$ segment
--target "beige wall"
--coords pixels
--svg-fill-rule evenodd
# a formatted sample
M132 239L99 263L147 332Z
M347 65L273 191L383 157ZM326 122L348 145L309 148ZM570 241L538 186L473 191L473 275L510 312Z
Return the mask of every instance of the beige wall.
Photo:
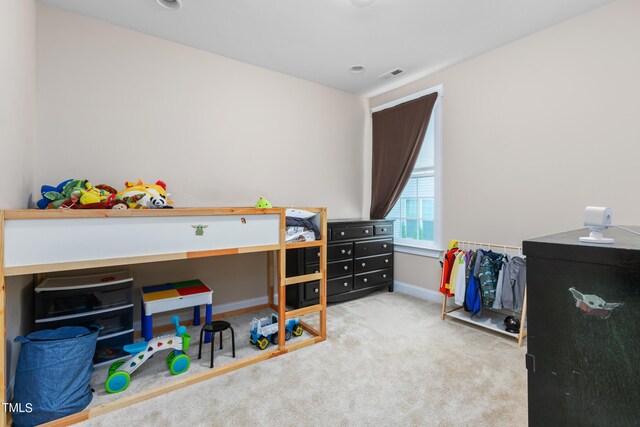
M367 111L367 100L350 94L46 6L38 5L37 70L37 141L35 182L55 184L69 177L85 178L122 188L125 180L165 180L177 206L250 206L262 195L278 206L326 206L331 218L360 217L364 190L362 182L364 122ZM240 261L229 257L203 262L164 264L134 267L138 283L198 277L214 286L216 305L265 296L265 256L247 255Z
M0 209L14 209L27 207L32 184L33 172L33 150L35 130L35 39L36 25L35 2L31 0L9 0L2 3L3 8L0 14L0 200ZM11 383L19 352L19 346L13 343L14 336L26 334L31 329L31 298L30 277L8 279L6 284L7 294L6 364L7 368L7 387Z
M359 173L363 166L362 145L366 99L343 92L50 7L38 5L37 71L38 129L35 183L57 183L73 175L123 188L124 181L142 178L147 181L165 180L178 206L249 206L262 195L276 205L327 206L331 217L360 216L363 184Z
M613 3L434 74L414 83L370 100L373 107L444 82L444 139L443 146L444 241L453 238L519 245L524 239L582 227L583 207L590 205L612 206L616 224L638 224L638 162L640 152L640 1L620 0ZM439 274L437 260L397 253L396 280L432 289L437 289Z
M2 3L3 8L0 18L0 184L0 209L14 209L26 207L32 187L33 154L35 127L35 2L31 0L8 0Z

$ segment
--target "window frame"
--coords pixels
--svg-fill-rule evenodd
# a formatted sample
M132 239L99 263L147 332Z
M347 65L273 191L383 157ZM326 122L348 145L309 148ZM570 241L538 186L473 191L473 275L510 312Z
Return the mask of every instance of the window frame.
M434 184L434 241L421 241L414 239L394 238L394 248L396 252L400 252L423 256L434 257L439 257L443 249L442 244L443 212L442 199L442 169L443 109L444 85L440 85L424 90L409 95L381 105L374 108L370 111L376 112L434 93L438 92L438 97L434 106L431 125L434 125L434 166L433 170ZM412 173L412 177L426 171L413 169ZM424 176L430 175L431 171L429 170Z

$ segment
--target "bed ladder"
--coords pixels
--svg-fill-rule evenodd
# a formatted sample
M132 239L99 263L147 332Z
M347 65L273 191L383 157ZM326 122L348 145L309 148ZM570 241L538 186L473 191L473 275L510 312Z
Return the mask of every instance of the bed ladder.
M278 319L284 319L278 322L278 351L284 352L326 340L326 296L327 226L327 213L325 208L303 208L320 216L320 240L290 243L286 243L286 209L281 213L280 234L280 248L277 252L278 305L274 304L273 273L273 261L270 253L268 259L269 295L269 306L278 312ZM286 249L301 249L311 247L320 247L319 272L291 277L286 277ZM292 285L310 281L319 281L319 303L314 305L293 310L286 311L286 287ZM319 329L315 328L306 322L300 320L300 325L314 337L289 345L285 341L285 329L286 321L292 318L301 317L315 313L319 313Z

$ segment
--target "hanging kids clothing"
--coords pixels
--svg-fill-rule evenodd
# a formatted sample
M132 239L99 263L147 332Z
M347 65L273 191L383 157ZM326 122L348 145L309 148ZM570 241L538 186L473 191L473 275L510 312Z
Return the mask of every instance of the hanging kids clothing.
M456 277L455 283L454 294L454 302L461 307L464 303L465 292L466 290L467 260L469 257L469 253L460 251L460 256L456 258L456 263L458 270Z
M449 288L450 278L456 255L459 250L456 246L447 252L444 256L443 260L441 261L442 269L441 281L439 291L443 294L449 297L454 295Z
M509 309L519 312L521 312L523 305L526 280L526 261L521 257L515 256L506 264L502 284L501 300L502 308Z
M503 286L504 272L506 268L506 264L509 262L509 257L505 254L503 258L501 263L497 282L495 299L493 303L492 308L497 309L502 309L502 294Z
M495 300L498 277L502 263L503 255L490 251L485 252L485 253L480 266L478 276L481 292L482 304L487 307L492 307Z

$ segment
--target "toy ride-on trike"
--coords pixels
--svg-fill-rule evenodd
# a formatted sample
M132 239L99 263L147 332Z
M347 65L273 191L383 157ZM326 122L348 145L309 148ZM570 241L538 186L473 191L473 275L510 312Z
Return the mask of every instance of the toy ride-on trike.
M157 337L147 342L139 342L123 346L123 349L132 356L128 359L116 361L110 366L107 379L105 383L106 391L110 393L117 393L125 390L128 386L130 382L130 375L157 352L168 349L174 349L168 355L166 359L167 366L173 375L177 375L186 372L190 365L190 359L185 353L188 349L190 342L190 335L186 333L186 327L179 325L179 317L174 315L171 319L176 328L176 334Z

